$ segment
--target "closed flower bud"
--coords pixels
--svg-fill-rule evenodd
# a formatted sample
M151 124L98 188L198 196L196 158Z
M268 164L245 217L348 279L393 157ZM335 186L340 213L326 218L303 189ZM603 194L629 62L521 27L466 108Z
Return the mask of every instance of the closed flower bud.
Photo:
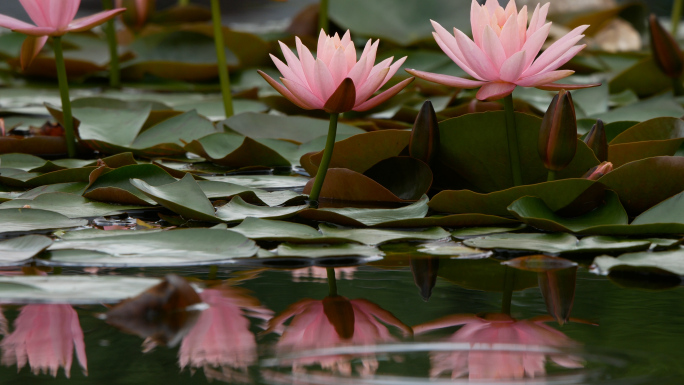
M655 62L666 76L677 79L681 77L684 71L684 54L676 41L670 33L664 29L658 21L656 16L652 14L649 19L650 29L651 45Z
M426 101L423 105L415 121L412 131L409 147L409 153L411 157L418 159L429 165L435 157L437 149L439 148L439 128L436 114L430 101Z
M606 134L603 121L598 119L596 124L592 128L586 136L584 142L591 148L598 160L602 162L606 162L608 158L608 146Z
M610 162L604 162L599 165L589 170L583 177L585 179L593 180L595 181L613 170L613 164Z
M576 116L571 94L563 89L559 94L554 97L543 119L540 131L538 146L538 152L547 169L554 172L563 170L573 159L575 155L577 147L577 129Z

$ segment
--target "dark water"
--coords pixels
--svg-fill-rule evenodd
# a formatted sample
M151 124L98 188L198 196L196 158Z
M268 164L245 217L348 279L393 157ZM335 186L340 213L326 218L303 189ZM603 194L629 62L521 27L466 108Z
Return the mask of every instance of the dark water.
M20 371L10 357L21 357L6 338L2 343L3 364L0 368L0 384L205 384L211 379L214 383L301 384L370 384L467 383L469 376L486 378L473 383L616 384L679 384L683 382L684 340L684 292L682 288L659 291L621 288L608 279L579 268L571 322L561 326L555 321L534 323L532 319L549 314L539 286L513 292L509 317L500 314L507 301L501 293L466 289L438 276L429 302L422 299L410 269L402 266L368 266L338 269L337 293L349 299L324 300L330 291L323 268L312 278L310 270L252 270L220 269L216 280L203 284L224 284L204 301L217 306L203 312L178 347L159 346L144 354L143 338L119 331L98 317L107 310L104 306L75 306L83 333L88 372L84 377L75 353L69 380L61 367L55 378L48 374L32 374L29 365L37 371L45 354L58 350L73 351L72 328L53 320L65 320L43 306L40 321L27 319L29 310L20 306L3 306L11 331L23 329L26 346L39 339L37 330L42 325L42 342L28 350L29 362ZM264 321L293 309L297 308L289 322L283 322L285 334L263 333ZM436 329L424 334L417 332L430 323L444 317L469 320L467 325ZM200 268L178 272L187 278L206 279L210 270ZM157 269L143 271L123 270L116 273L162 276L171 271ZM222 352L212 366L207 350L212 346ZM454 277L445 273L459 267L442 261L440 275ZM355 316L351 324L344 314L352 305ZM409 327L416 327L416 336L403 336ZM15 322L20 310L24 313L22 326ZM471 279L467 286L488 284ZM181 371L178 360L186 360L187 367ZM345 342L339 337L351 333L352 337ZM492 320L499 319L498 329L492 327ZM323 350L307 353L315 345Z

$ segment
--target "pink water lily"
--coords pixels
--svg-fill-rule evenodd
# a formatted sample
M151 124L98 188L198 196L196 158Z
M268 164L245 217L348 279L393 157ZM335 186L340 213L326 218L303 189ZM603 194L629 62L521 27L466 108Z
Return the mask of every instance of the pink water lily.
M497 0L487 0L485 5L480 5L477 1L473 0L471 7L471 23L473 34L472 40L455 27L453 36L437 22L432 21L434 29L433 36L440 47L452 60L475 80L408 69L407 72L422 79L453 87L469 89L481 87L476 97L481 100L496 100L510 95L517 86L538 88L545 90L577 89L597 86L600 84L580 85L556 84L554 82L572 75L575 71L559 69L581 51L586 45L575 45L584 37L583 33L589 25L579 26L554 43L540 55L538 55L548 36L552 23L545 23L549 5L537 6L529 22L527 5L518 12L515 0L510 0L506 8L501 7Z
M124 7L102 12L74 20L82 0L19 0L22 5L35 25L30 24L5 15L0 15L0 26L18 32L29 35L23 45L21 55L21 63L23 68L27 67L43 47L50 36L62 36L69 32L79 32L88 30L103 23L121 13L125 11Z
M398 93L411 82L413 78L406 79L375 97L371 98L377 91L391 79L405 61L406 57L400 59L392 64L393 56L375 65L376 54L380 40L368 41L358 62L355 46L348 30L341 39L337 33L330 38L322 29L319 35L316 59L305 45L296 37L297 57L284 43L279 42L287 64L271 54L273 61L283 76L281 84L263 72L259 71L262 77L281 94L298 106L306 110L323 109L329 112L366 111L386 101ZM347 79L353 81L353 87L349 87ZM347 88L351 88L346 92L340 92ZM346 108L339 108L342 104Z

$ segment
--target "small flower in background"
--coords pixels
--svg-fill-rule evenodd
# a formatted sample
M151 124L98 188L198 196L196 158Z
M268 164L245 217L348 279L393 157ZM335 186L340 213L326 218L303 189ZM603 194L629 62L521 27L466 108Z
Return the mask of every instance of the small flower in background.
M614 165L610 162L603 162L603 163L589 170L583 177L583 178L596 181L613 170Z
M147 21L150 15L155 10L156 0L116 0L116 8L126 8L127 10L122 16L124 23L137 29L141 29Z
M553 84L557 81L572 75L575 71L557 70L580 52L586 45L574 45L584 37L583 33L589 26L585 25L576 28L538 55L549 33L551 23L545 23L549 5L537 6L528 24L527 5L518 12L515 0L511 0L505 9L499 5L497 0L489 0L482 6L473 0L470 15L473 34L473 41L455 27L453 36L437 22L431 21L436 31L433 35L440 48L460 67L476 80L471 80L447 75L437 74L411 69L407 70L410 74L425 80L453 87L469 89L481 87L476 97L481 100L495 100L510 95L517 86L538 88L546 90L575 89L599 86L598 84L582 85L573 85Z
M79 363L85 375L87 375L87 363L85 349L84 337L76 311L70 305L58 304L38 304L24 306L14 323L15 330L3 339L0 345L2 352L2 364L10 366L17 364L19 371L28 363L34 374L49 373L55 378L60 367L64 368L66 378L70 377L74 348Z
M375 65L376 53L380 40L368 41L358 62L355 47L348 30L341 39L337 33L330 38L322 29L319 36L316 59L305 45L296 37L296 43L299 59L284 43L280 43L287 65L275 56L271 55L273 61L283 76L282 85L260 70L260 75L281 94L299 107L307 110L322 109L328 112L366 111L386 101L406 87L413 79L407 79L371 99L372 95L391 79L405 61L406 56L392 64L393 57ZM330 105L337 90L345 86L345 79L351 79L353 92L347 92L336 105Z

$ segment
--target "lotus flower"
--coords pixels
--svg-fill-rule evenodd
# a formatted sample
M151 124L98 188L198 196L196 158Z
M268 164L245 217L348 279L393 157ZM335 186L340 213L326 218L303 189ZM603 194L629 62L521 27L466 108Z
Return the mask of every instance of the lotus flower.
M66 378L70 377L74 347L79 362L83 370L87 375L87 363L85 350L84 337L76 311L70 305L56 304L25 305L14 323L16 329L0 343L2 350L2 365L17 365L20 370L28 362L34 374L49 373L55 378L60 367L64 368Z
M549 358L558 365L567 368L579 368L584 367L579 358L565 353L550 354L538 349L544 347L563 348L575 346L575 342L562 333L544 324L551 317L543 317L527 320L516 320L505 314L487 314L483 316L469 315L458 315L448 316L436 321L414 327L415 334L421 334L431 330L460 325L465 325L447 339L449 343L468 343L472 349L452 352L431 352L431 377L439 377L445 373L451 373L451 378L458 378L468 374L470 380L515 379L543 376L546 372L545 364ZM521 349L514 351L506 351L504 347L497 347L496 344L511 344Z
M553 44L539 56L538 55L550 31L551 23L545 23L549 5L537 6L528 24L527 5L518 12L515 0L510 0L505 9L500 6L497 0L489 0L482 6L473 0L471 7L471 22L473 34L473 41L461 31L455 28L453 36L437 22L431 21L436 31L433 35L440 48L460 67L476 80L426 72L410 69L406 72L425 80L453 87L469 89L481 87L476 97L481 100L496 100L510 95L517 86L534 87L546 90L575 89L599 86L598 84L580 85L554 84L554 82L567 77L575 72L568 70L557 70L580 52L586 45L574 45L581 40L588 24L576 28Z
M409 84L414 78L407 79L371 99L372 95L388 82L405 61L406 56L392 64L392 57L374 66L379 41L368 41L358 62L355 46L348 30L341 39L337 33L331 38L322 29L318 40L317 55L316 59L297 36L296 45L299 59L283 42L279 42L287 64L271 54L273 61L283 76L282 85L263 72L259 71L262 77L281 94L299 107L307 110L322 109L332 113L339 113L351 110L358 111L365 111L377 106L394 96Z
M79 8L81 0L20 0L20 2L32 20L37 25L32 25L8 16L0 15L0 26L28 35L22 47L21 62L22 67L26 68L37 55L45 44L49 36L62 36L69 32L79 32L88 30L103 23L121 13L126 9L115 9L73 20Z
M248 367L257 361L257 345L253 333L249 330L250 322L247 317L252 317L266 321L272 317L272 312L260 305L259 301L248 295L247 291L234 287L226 286L219 289L208 289L200 293L200 298L210 307L203 311L192 330L183 338L179 352L179 359L181 368L189 367L194 368L204 368L205 375L210 378L231 382L242 379L242 382L250 382L246 372Z
M331 348L341 346L366 346L398 340L391 334L387 325L395 327L406 335L411 333L411 329L387 311L364 299L349 300L339 295L319 300L307 299L299 301L269 321L269 329L265 332L275 332L282 335L276 346L276 353L283 354L314 349ZM348 357L337 355L327 355L325 356L310 356L292 361L293 369L299 370L308 365L319 364L323 367L344 375L349 375L352 371L351 361L353 357ZM371 356L364 356L361 360L362 365L356 369L363 375L372 375L377 368L377 360ZM291 322L287 327L283 324L291 318Z

